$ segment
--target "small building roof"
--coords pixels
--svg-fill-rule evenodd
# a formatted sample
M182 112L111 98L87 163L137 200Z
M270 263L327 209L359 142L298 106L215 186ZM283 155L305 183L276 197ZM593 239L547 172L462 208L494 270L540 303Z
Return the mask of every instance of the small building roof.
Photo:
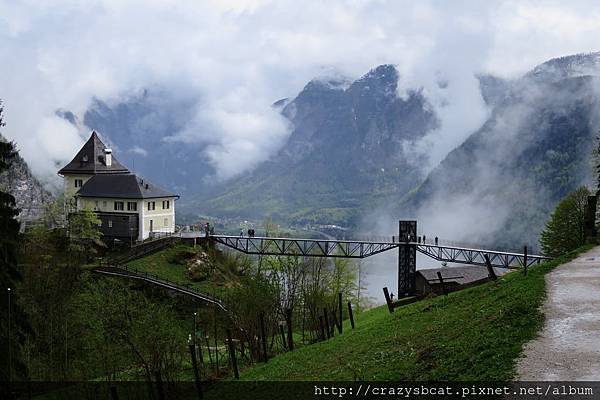
M90 137L70 163L63 167L58 173L59 175L72 174L125 174L131 172L124 166L112 155L111 167L106 165L104 150L108 148L105 145L100 139L95 131L92 132Z
M488 272L486 266L468 265L463 266L434 268L422 269L415 271L431 284L440 283L436 272L440 272L445 282L454 282L461 285L465 285L488 278ZM501 276L507 272L507 269L493 267L494 270L497 276Z
M143 199L167 197L180 197L163 189L162 189L143 179L129 173L130 174L104 174L96 175L89 179L77 193L78 196L85 197L115 198L130 199Z

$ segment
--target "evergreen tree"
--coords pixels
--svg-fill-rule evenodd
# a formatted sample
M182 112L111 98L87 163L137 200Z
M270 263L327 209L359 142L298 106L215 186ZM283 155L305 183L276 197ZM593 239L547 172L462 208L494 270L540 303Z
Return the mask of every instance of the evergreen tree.
M0 283L1 297L0 328L1 336L0 351L0 381L7 381L23 374L23 364L18 361L18 346L22 339L22 333L26 325L24 317L16 303L15 288L20 278L20 274L17 268L17 256L20 225L16 218L19 214L14 196L0 190ZM16 156L15 144L0 140L0 174L10 169L12 159ZM4 126L2 105L0 101L0 127Z
M544 254L553 257L559 256L577 248L586 242L584 226L586 201L591 192L585 187L580 187L560 201L541 234L540 241Z
M597 176L597 181L596 196L600 195L600 136L597 136L597 145L596 149L594 153L596 163L595 167Z

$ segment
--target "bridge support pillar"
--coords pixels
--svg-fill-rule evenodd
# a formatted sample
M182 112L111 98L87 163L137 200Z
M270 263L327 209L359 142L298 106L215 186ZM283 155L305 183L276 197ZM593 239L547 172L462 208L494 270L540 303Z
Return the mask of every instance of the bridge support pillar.
M398 298L414 295L416 290L416 244L408 244L417 242L417 221L412 220L406 221L399 221L399 234L398 259L398 290L397 292Z

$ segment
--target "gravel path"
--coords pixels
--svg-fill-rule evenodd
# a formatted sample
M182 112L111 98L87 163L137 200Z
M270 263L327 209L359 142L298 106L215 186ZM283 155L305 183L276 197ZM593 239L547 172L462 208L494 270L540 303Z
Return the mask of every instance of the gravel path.
M543 308L546 318L545 324L538 338L534 339L525 346L522 359L518 363L518 380L554 381L559 380L591 380L600 381L600 246L581 255L576 259L557 268L546 276L547 292L548 296Z

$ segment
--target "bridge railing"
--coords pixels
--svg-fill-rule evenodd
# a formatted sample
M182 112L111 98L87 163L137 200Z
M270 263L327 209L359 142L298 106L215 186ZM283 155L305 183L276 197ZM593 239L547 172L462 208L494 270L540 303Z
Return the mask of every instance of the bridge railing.
M184 284L172 281L167 278L164 278L146 271L141 271L136 267L131 267L125 264L121 265L117 265L106 263L101 260L100 263L100 268L111 269L125 272L129 275L135 276L156 282L175 289L183 289L196 295L196 296L219 305L222 308L224 308L222 301L204 293L195 288L190 284Z
M166 247L176 241L180 236L176 234L169 234L134 245L129 248L126 253L110 259L111 262L115 264L124 264L137 258L139 258Z

